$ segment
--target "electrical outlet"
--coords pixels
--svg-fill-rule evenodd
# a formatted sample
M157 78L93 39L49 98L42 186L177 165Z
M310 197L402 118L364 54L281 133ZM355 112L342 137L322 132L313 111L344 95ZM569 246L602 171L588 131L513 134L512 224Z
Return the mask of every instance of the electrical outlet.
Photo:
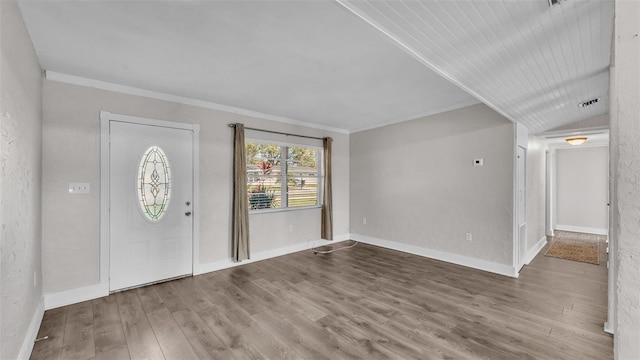
M290 233L294 231L294 227L293 225L289 225L288 228L288 229Z
M68 187L69 194L75 195L76 194L89 194L90 192L90 183L69 183L69 189Z
M367 223L367 219L365 216L362 221L362 222L365 226Z
M472 233L466 233L466 237L465 237L467 241L472 241Z

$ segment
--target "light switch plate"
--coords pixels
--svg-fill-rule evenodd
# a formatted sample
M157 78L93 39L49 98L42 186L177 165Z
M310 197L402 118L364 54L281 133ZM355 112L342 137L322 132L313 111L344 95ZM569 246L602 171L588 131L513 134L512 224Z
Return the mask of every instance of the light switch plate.
M75 195L76 194L89 194L90 192L90 183L69 183L69 194Z
M483 159L481 158L479 159L474 159L474 166L483 166Z

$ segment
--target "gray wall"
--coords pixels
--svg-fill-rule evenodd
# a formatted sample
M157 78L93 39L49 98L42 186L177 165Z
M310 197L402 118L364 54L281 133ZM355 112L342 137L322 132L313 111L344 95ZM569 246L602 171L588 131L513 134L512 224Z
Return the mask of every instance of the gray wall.
M541 240L546 238L545 231L546 197L546 154L547 148L543 139L530 135L527 150L527 246L527 250L531 251Z
M350 148L350 227L352 233L507 265L513 265L513 238L514 124L484 105L475 105L461 109L352 134ZM484 158L484 167L473 167L475 158ZM465 233L473 233L473 242L465 241ZM363 218L367 218L367 225L363 224Z
M614 236L611 240L614 250L610 258L614 263L615 273L612 281L615 285L615 296L609 298L615 309L614 326L614 359L640 359L640 342L637 337L640 332L640 275L639 267L640 257L640 224L638 215L640 208L640 135L640 38L636 35L640 33L640 2L617 0L615 4L614 66L611 70L611 76L614 87L610 104L611 122L611 166L614 178L612 182L612 232Z
M582 230L586 232L596 231L600 233L606 234L608 229L608 178L609 166L608 162L609 152L608 147L575 147L577 148L560 149L556 150L556 228L568 230Z
M41 89L42 81L41 70L15 1L0 1L0 119L1 123L0 136L0 181L1 187L0 200L1 238L0 301L0 329L1 337L0 359L14 359L18 357L23 343L26 339L31 319L39 320L37 314L42 297L41 264L41 206L42 124Z
M314 136L332 136L334 140L333 170L334 174L334 235L346 234L349 223L349 203L348 192L349 170L349 140L348 135L253 118L225 112L45 80L44 87L44 113L43 232L43 261L45 294L99 284L99 248L100 130L99 111L171 121L200 124L200 213L200 264L207 264L230 259L230 219L232 180L232 130L227 123L240 122L247 126ZM320 209L250 215L252 253L277 249L320 239ZM92 194L71 196L67 193L69 182L90 182ZM294 225L294 232L287 231L290 224Z

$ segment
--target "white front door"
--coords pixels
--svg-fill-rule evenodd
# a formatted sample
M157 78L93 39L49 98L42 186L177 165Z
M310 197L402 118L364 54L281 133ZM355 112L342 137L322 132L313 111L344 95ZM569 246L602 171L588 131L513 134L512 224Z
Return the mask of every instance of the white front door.
M110 187L109 238L110 291L115 291L168 279L192 274L193 254L192 206L193 198L193 131L189 130L116 121L110 121L109 180Z

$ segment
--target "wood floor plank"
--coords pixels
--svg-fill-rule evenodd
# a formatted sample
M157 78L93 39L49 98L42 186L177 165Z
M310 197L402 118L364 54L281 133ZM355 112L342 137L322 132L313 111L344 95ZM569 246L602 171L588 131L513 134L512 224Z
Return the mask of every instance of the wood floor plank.
M126 360L130 358L125 336L120 317L120 315L115 297L111 296L97 299L93 301L94 312L95 342L95 360L101 359L105 360L116 359Z
M305 336L307 334L302 334L293 327L286 323L282 318L276 317L270 312L264 312L253 315L254 319L271 334L293 351L298 354L299 357L306 359L316 359L320 360L334 358L333 354L327 352L328 349L326 347L321 351L313 346L309 337Z
M224 312L213 305L212 307L199 311L198 314L203 321L207 326L223 343L233 354L238 359L264 359L265 357L253 345L243 333L242 328L246 327L251 325L234 324Z
M165 359L170 360L174 359L178 360L199 359L191 345L168 309L164 308L147 314L148 319L164 355Z
M175 286L174 287L175 282L180 280L168 281L170 282L161 283L156 285L156 291L161 299L164 306L172 313L181 310L188 309L190 306L190 304Z
M71 360L92 359L95 355L94 329L93 314L93 308L91 300L77 304L71 305L68 310L64 332L64 336L62 352L62 358Z
M230 312L225 312L226 315L237 330L241 332L246 339L268 359L297 359L299 356L270 333L250 315L242 309L238 309Z
M519 278L511 278L366 244L359 244L352 248L324 255L303 251L271 259L116 294L89 302L47 311L38 336L49 335L49 340L35 344L31 359L109 359L162 359L166 358L239 359L512 359L605 360L613 358L613 339L601 330L607 315L607 276L605 247L601 244L601 265L594 265L543 256L544 250L521 271Z
M173 284L174 288L182 295L187 304L189 308L197 312L198 311L209 308L213 305L206 295L201 292L198 288L194 281L194 277L190 277L174 281Z
M137 294L144 312L148 313L162 309L166 307L162 299L158 293L158 287L152 286L146 286L130 291L134 291Z
M182 330L197 355L201 359L234 359L232 352L228 350L224 343L216 336L212 332L204 323L197 313L191 309L177 311L172 314L174 318Z
M67 311L70 307L61 307L56 309L48 310L45 312L41 326L38 333L37 338L43 340L36 342L32 351L31 359L37 360L44 359L48 359L55 360L62 359L62 352L64 333L64 328L66 323ZM45 335L48 339L43 339Z
M155 336L138 297L136 291L132 290L116 293L115 296L119 311L120 317L128 347L131 360L144 359L164 359L162 351Z

